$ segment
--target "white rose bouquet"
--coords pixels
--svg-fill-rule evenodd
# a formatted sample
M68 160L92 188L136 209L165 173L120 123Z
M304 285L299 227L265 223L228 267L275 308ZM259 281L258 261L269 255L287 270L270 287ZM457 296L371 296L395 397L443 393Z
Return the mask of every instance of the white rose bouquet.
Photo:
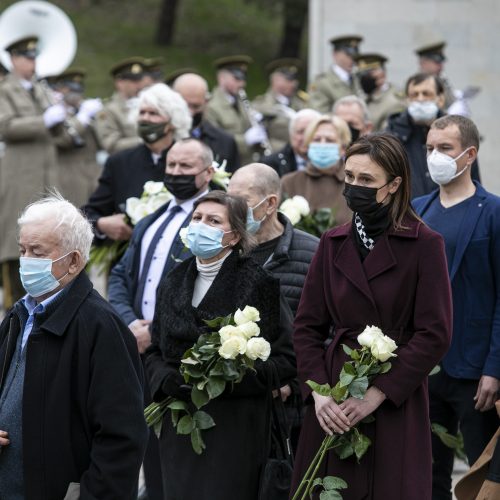
M206 447L201 432L215 426L214 420L205 412L200 409L223 393L228 385L232 386L240 382L248 370L253 370L256 360L267 361L271 351L270 344L260 336L260 329L257 324L260 320L259 310L247 305L243 310L239 309L233 314L204 322L216 331L200 335L194 346L185 352L181 361L180 371L186 383L191 385L191 405L184 401L169 397L159 403L152 403L144 410L147 424L154 427L157 434L161 429L163 417L167 410L171 411L172 423L178 434L190 434L193 450L200 455ZM197 409L191 414L192 405Z
M135 197L131 197L126 200L124 211L129 223L134 226L143 218L153 213L163 205L172 199L172 195L165 187L163 182L147 181L144 185L142 194L140 198ZM129 241L117 240L110 245L92 246L88 266L99 266L101 274L104 271L108 272L112 264L121 258L128 246Z
M376 375L388 372L391 368L390 358L395 357L396 343L375 326L367 326L357 339L362 349L352 349L343 344L344 352L352 359L344 363L337 383L333 388L328 384L320 385L308 379L307 384L317 393L323 396L332 397L338 405L350 397L363 399L371 382ZM330 476L323 478L316 478L317 472L327 452L333 449L342 460L353 455L359 461L366 452L371 444L370 439L361 433L356 425L343 434L326 435L295 493L292 500L303 500L312 498L313 490L322 489L320 498L343 499L338 490L344 489L348 486L341 478ZM374 417L370 415L360 422L367 423L374 421Z
M327 230L335 225L335 219L331 208L322 208L313 212L310 208L308 201L300 195L296 195L283 201L278 210L285 215L291 222L293 226L308 233L319 237Z

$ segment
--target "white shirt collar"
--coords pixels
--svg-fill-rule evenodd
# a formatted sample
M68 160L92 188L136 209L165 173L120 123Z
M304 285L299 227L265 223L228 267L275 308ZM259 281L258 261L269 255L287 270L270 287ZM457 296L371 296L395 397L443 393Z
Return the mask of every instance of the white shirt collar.
M20 84L25 90L29 91L33 88L33 84L31 81L24 79L20 79Z
M351 75L345 70L339 66L334 64L332 67L332 71L345 83L349 83L351 79Z
M183 211L187 214L191 213L192 212L195 201L208 193L208 189L196 196L187 200L182 201L179 204L175 198L173 198L168 208L168 211L172 210L172 208L176 206L180 206Z

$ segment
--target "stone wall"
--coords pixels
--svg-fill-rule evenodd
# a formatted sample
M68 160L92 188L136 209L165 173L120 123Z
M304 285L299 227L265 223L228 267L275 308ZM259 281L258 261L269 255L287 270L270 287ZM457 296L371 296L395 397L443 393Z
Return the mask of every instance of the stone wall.
M481 173L485 188L500 195L500 162L497 158L500 153L497 147L500 141L500 98L500 0L310 0L309 35L309 78L326 69L331 63L331 48L327 40L333 36L345 34L359 34L365 37L360 49L364 52L381 52L390 58L387 68L389 80L402 88L407 77L418 71L418 62L413 50L417 47L441 39L447 40L446 54L448 59L445 67L447 76L455 88L462 89L470 85L481 87L481 92L470 103L472 118L478 126L483 138L479 155Z

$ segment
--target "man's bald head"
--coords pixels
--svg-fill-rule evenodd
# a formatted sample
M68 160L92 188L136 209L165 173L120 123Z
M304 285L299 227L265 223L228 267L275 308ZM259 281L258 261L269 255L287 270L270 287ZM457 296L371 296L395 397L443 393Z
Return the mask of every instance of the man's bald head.
M185 73L176 79L173 85L173 89L181 95L187 103L192 116L198 113L203 113L205 109L208 98L208 85L206 80L199 75L192 73Z
M246 198L250 202L256 197L261 199L271 195L276 195L279 200L280 196L280 179L275 170L267 165L260 163L253 163L237 169L230 181L228 191L233 194L238 194Z

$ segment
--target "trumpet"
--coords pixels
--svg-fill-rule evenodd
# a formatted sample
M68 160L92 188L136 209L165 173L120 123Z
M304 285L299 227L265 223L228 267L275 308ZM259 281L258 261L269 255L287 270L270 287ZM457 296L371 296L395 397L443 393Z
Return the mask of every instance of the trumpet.
M242 87L238 92L239 97L242 102L244 111L252 127L260 125L261 119L257 117L262 115L253 109L245 90ZM269 140L266 134L266 138L260 144L261 149L262 149L265 156L269 156L272 152L272 148Z

